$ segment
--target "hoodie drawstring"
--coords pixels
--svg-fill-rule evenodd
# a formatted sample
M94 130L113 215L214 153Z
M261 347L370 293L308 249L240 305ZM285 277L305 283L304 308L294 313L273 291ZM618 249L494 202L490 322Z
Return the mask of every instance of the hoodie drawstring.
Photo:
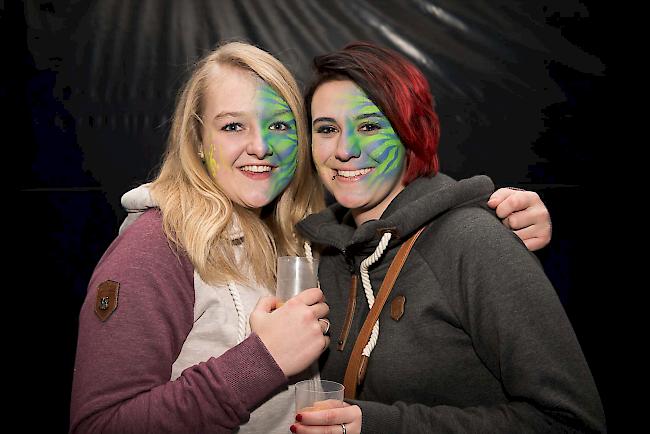
M313 264L313 255L310 242L309 241L305 241L304 244L305 255L307 258L310 264Z
M229 281L227 285L237 313L238 321L238 331L237 344L241 343L245 339L247 330L246 331L247 323L246 318L238 289L234 281ZM310 242L306 241L304 244L305 255L310 263L313 263L313 255ZM244 234L241 232L232 233L230 236L231 239L241 238ZM318 286L320 287L319 281Z
M240 295L235 283L233 281L229 281L227 285L237 313L238 321L238 329L237 344L241 343L245 339L246 335L246 315L245 315Z
M229 281L227 285L237 313L238 321L238 329L237 344L241 343L245 339L247 330L247 320L241 300L240 294L234 281ZM226 236L231 242L243 238L244 234L242 230L241 230L236 223L227 234L226 232Z
M309 241L305 241L304 244L305 255L308 259L309 263L313 265L313 255L311 245ZM318 278L318 270L313 270L316 275L316 279L318 287L319 289L320 287L320 282Z
M385 232L373 254L362 261L360 267L360 271L362 283L368 304L371 310L375 300L375 299L368 271L369 266L373 264L380 259L388 245L392 236L392 232ZM368 358L376 345L379 335L379 320L377 320L374 325L369 340L362 353L362 354Z

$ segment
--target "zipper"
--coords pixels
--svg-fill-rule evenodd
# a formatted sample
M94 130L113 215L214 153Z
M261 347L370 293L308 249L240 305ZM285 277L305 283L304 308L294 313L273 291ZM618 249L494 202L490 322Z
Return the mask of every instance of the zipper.
M344 248L340 251L344 255L351 277L351 279L348 294L348 301L346 310L346 314L338 341L337 342L337 351L343 351L348 337L356 307L358 277L355 271L354 260Z

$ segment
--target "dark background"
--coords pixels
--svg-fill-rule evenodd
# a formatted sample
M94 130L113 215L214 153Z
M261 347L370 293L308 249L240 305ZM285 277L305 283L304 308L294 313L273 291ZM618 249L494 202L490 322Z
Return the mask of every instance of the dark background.
M457 178L483 173L492 177L499 186L515 186L538 191L552 213L554 231L552 243L538 254L571 319L600 391L612 433L622 427L616 408L610 364L615 340L607 316L606 291L618 284L609 275L596 272L610 267L601 250L606 240L598 214L606 162L600 148L611 139L606 106L612 102L611 57L607 9L592 1L413 0L397 1L241 1L104 0L100 1L0 2L3 55L0 86L6 132L3 142L20 157L5 162L6 170L18 170L18 230L9 225L9 236L19 236L21 302L10 309L26 335L18 343L20 366L30 374L19 376L17 398L42 401L31 423L47 426L50 432L66 432L79 309L93 268L114 237L125 214L118 203L122 193L150 178L160 160L177 91L193 62L223 39L241 39L260 45L282 60L296 75L302 85L308 84L311 57L355 40L373 40L402 52L427 74L436 98L442 126L441 170Z

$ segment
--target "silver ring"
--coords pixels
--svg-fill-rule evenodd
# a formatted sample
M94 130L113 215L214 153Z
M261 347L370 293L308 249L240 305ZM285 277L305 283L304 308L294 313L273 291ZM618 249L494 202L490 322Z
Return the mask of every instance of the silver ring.
M324 321L326 324L326 328L324 332L323 331L323 335L327 335L328 331L329 333L330 325L330 321L324 318L319 318L318 321Z
M342 430L342 434L347 434L347 432L346 427L344 423L339 424L341 425Z

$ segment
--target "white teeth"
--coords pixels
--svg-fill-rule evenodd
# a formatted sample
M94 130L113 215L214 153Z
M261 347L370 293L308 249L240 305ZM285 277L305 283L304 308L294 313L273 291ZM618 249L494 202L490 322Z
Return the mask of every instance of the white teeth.
M273 169L271 168L273 167L264 165L265 166L253 165L249 165L245 166L241 166L240 170L253 172L260 173L265 172L269 172Z
M364 175L368 173L373 169L371 168L365 168L363 169L351 171L341 170L337 170L337 175L340 176L348 178L349 177L355 177Z

